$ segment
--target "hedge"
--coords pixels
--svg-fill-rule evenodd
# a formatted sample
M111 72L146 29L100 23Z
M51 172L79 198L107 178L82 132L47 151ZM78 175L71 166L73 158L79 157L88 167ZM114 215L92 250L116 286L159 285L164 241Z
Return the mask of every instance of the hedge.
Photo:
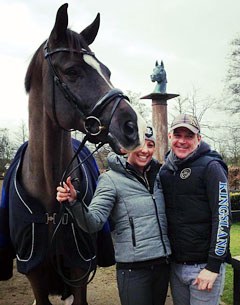
M240 210L240 192L233 192L235 193L230 192L231 208L233 210Z

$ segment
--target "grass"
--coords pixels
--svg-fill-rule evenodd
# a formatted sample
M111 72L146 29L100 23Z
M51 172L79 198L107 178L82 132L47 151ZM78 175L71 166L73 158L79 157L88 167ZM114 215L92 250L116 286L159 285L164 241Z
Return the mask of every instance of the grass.
M230 305L234 304L233 303L233 270L231 266L232 265L227 265L226 271L226 275L224 291L223 293L222 300L225 304ZM231 228L231 237L230 246L232 257L240 255L240 223L234 223Z

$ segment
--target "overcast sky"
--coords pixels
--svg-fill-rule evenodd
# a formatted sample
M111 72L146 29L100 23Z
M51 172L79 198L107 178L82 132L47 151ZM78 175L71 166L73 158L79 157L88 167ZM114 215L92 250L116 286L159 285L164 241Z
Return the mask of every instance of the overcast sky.
M221 95L227 68L227 57L230 51L230 43L240 32L240 0L123 0L119 1L109 0L73 0L68 2L69 26L74 30L79 32L93 21L97 13L101 13L101 21L99 33L91 47L101 61L108 66L112 73L112 81L114 85L124 91L128 90L145 95L153 91L155 84L151 82L150 77L156 60L163 60L168 77L167 92L180 94L185 96L191 93L194 87L202 95L216 97ZM38 47L49 35L54 24L57 10L64 2L56 0L28 0L22 1L0 0L0 56L1 74L0 78L1 90L1 96L0 127L4 127L6 121L16 121L27 120L27 96L24 89L24 79L26 70L32 55Z

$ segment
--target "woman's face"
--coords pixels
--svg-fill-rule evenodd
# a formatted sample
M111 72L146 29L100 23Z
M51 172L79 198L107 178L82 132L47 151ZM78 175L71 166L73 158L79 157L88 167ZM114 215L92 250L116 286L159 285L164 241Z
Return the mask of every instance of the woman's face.
M155 144L154 142L149 140L145 140L145 142L144 146L128 154L128 158L127 159L128 163L135 167L138 170L142 172L144 172L143 171L145 167L151 160L155 151Z

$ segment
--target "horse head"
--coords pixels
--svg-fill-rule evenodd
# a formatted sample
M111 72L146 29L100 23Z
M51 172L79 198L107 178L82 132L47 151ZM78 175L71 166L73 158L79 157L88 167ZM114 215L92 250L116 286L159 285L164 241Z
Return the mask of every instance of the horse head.
M68 4L64 4L58 10L54 26L47 41L42 44L35 54L29 66L25 80L25 86L27 91L31 96L31 90L34 85L35 90L32 95L39 95L42 97L43 105L39 107L37 111L46 112L48 117L53 123L53 128L60 128L64 130L78 130L86 134L90 142L97 143L101 142L110 144L114 151L118 153L125 151L133 150L143 141L145 129L145 124L142 118L135 111L130 104L127 97L119 90L114 88L110 80L110 70L101 62L97 58L91 50L89 46L95 39L99 30L100 20L100 15L98 14L93 22L80 33L80 34L68 29L68 17L67 10Z
M162 60L160 65L159 66L158 61L156 61L155 66L153 70L153 73L150 75L152 82L158 81L156 82L160 83L166 79L166 71L165 71L163 62Z
M155 82L156 80L157 84L155 90L155 92L165 93L166 92L166 88L167 78L166 71L165 71L163 62L162 60L160 65L159 66L158 61L156 61L155 66L153 70L153 72L150 76L152 82Z

